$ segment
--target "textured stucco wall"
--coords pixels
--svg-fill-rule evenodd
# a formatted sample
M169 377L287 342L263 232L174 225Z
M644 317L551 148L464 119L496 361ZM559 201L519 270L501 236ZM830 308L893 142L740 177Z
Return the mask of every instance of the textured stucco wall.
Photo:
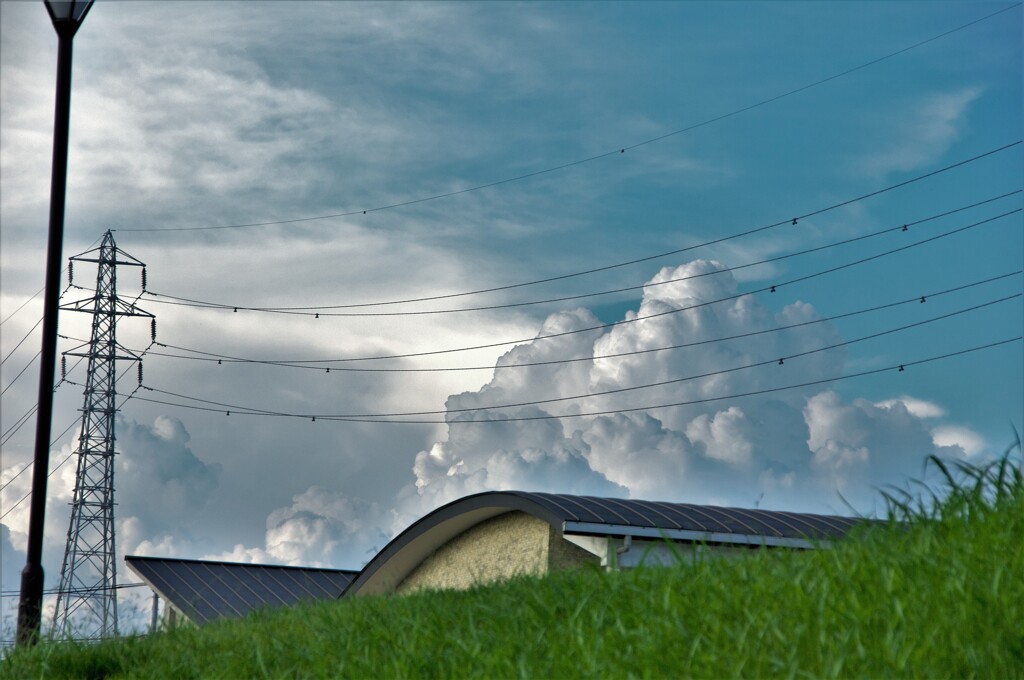
M401 594L424 589L466 589L475 584L505 579L522 574L543 574L547 568L549 525L544 521L521 512L509 512L476 525L442 546L418 566L395 590Z
M546 573L551 569L573 568L596 560L589 553L562 539L557 531L545 521L521 512L509 512L476 525L441 547L419 565L395 590L399 593L408 593L423 589L465 589L477 584L507 579L513 576L527 574L538 575Z

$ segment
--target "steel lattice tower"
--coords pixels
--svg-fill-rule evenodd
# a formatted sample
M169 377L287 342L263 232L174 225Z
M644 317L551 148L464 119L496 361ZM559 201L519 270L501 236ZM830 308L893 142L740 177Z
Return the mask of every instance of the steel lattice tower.
M117 593L114 510L114 474L117 361L122 360L141 361L140 357L118 345L116 338L117 318L124 316L153 316L117 296L117 265L144 267L143 263L118 249L111 232L107 230L99 247L70 259L69 272L75 261L97 263L98 269L94 296L61 306L62 310L92 313L92 329L89 343L64 354L87 358L88 364L77 457L77 472L71 507L71 514L52 632L53 636L95 639L118 634ZM145 269L141 278L145 289ZM141 362L138 379L141 385Z

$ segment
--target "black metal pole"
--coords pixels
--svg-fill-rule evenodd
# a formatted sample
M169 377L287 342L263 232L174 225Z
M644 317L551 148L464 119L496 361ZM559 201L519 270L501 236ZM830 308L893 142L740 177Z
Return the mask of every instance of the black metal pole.
M74 28L56 27L59 39L48 242L46 269L43 330L30 513L26 564L22 572L17 628L17 645L22 646L32 645L39 641L44 573L42 565L42 555L56 358L58 309L61 272L68 153L73 40Z

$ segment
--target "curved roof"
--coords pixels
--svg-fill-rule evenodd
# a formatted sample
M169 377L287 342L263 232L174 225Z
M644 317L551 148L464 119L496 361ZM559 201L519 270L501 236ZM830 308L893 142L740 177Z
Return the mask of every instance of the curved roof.
M441 546L480 522L508 512L520 511L544 520L563 534L645 537L697 542L812 547L811 541L828 541L840 538L864 520L846 517L701 505L516 491L493 491L464 497L429 513L402 532L370 561L346 590L345 594L379 594L393 591L411 571Z

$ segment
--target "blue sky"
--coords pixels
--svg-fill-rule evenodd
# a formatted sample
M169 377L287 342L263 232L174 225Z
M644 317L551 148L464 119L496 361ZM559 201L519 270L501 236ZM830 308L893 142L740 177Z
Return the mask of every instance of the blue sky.
M997 149L1021 139L1021 9L1006 3L256 3L98 3L76 38L65 256L76 255L112 228L120 247L148 264L150 291L244 307L337 305L449 294L562 275L678 249L817 211ZM866 513L876 508L878 486L902 483L932 453L975 460L1002 452L1022 423L1022 354L1020 342L932 364L778 394L625 415L501 425L394 425L235 417L134 400L125 407L120 432L119 542L125 552L356 566L407 522L439 503L476 490L511 487L846 513L837 491ZM774 334L759 340L541 369L351 375L250 365L217 365L156 356L146 358L146 385L207 400L305 414L427 411L582 395L724 369L869 335L1021 293L1019 276L917 304ZM161 342L233 356L286 359L402 354L520 339L764 288L1019 209L1018 194L901 231L767 265L619 294L562 303L452 314L352 319L206 310L142 301L158 317ZM481 365L654 347L797 323L935 292L1021 269L1024 248L1020 212L917 248L729 304L604 331L506 347L402 361L400 367ZM962 167L777 229L637 265L442 303L496 305L626 287L774 258L929 217L1021 189L1021 145ZM40 3L0 4L0 256L4 320L41 287L45 243L56 40ZM533 407L549 415L689 400L835 377L956 351L1022 334L1022 305L1017 299L786 364L787 374L759 369L682 385ZM4 430L33 405L36 365L12 382L39 346L34 334L3 367ZM53 476L47 559L60 560L73 472L70 464ZM16 583L28 509L16 507L5 520L4 590ZM820 85L649 144L633 145L743 109L907 48L1008 7L998 15ZM5 357L42 314L38 297L2 325ZM371 210L545 170L623 148L629 151L497 186L385 210ZM31 457L31 422L3 447L5 484ZM66 385L58 392L55 434L74 421L82 395ZM365 214L238 229L190 230L361 211ZM4 512L25 493L24 474L3 491ZM62 315L62 333L87 335L87 320ZM148 327L118 329L129 346L145 345ZM74 449L70 435L56 447L57 461Z

